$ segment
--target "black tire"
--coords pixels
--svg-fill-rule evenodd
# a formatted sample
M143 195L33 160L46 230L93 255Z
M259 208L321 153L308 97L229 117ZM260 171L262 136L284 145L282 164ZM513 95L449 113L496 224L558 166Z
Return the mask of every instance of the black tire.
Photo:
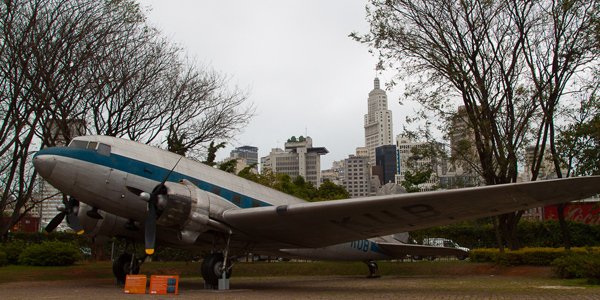
M434 256L427 256L427 260L432 261L433 261L437 258Z
M414 260L419 261L423 259L423 257L419 255L413 255L412 258Z
M468 257L465 255L460 255L456 257L460 260L464 260Z
M201 273L205 282L210 284L214 286L218 286L218 280L222 278L222 273L221 269L223 265L224 258L221 253L212 253L205 257L202 263L201 268ZM232 272L231 268L226 274L226 278L230 278Z
M113 263L113 273L117 280L121 282L125 282L126 276L130 274L139 274L140 266L138 261L136 258L133 262L133 267L130 269L132 256L126 253L118 256Z

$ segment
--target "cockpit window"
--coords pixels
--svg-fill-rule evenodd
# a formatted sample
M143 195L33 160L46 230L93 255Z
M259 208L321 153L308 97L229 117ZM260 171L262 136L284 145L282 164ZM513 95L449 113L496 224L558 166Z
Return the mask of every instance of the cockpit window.
M106 156L110 156L111 151L111 147L109 145L92 141L91 142L80 140L72 140L68 147L73 148L84 149L93 150L97 150L98 154Z
M110 146L106 144L100 143L97 150L97 153L101 155L108 156L109 156L111 152L111 148Z
M88 142L87 141L77 140L72 140L68 147L73 148L86 149L88 144Z

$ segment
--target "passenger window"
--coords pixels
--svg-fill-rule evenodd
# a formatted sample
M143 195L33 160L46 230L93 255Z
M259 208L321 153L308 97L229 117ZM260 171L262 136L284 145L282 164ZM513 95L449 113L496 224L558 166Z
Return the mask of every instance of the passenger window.
M86 149L87 147L88 142L87 141L77 140L72 140L68 147L73 148Z
M109 156L111 152L111 147L108 145L100 143L97 150L97 153L104 156Z
M91 149L92 150L96 149L96 148L98 144L97 142L89 142L88 147L87 145L87 149Z
M221 194L221 190L215 187L212 187L211 191L212 193L220 196Z
M232 201L234 204L241 205L242 198L240 197L242 196L236 195L234 194L232 198Z
M252 201L252 207L259 207L261 206L260 202L256 201Z

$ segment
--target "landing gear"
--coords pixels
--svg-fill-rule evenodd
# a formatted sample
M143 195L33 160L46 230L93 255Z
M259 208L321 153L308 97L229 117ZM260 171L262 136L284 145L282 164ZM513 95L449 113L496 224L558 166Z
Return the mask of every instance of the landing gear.
M223 269L224 257L222 253L212 253L204 258L201 267L201 273L206 283L212 286L213 288L218 286L219 282L219 279L223 279ZM228 268L225 272L226 278L229 279L232 272L232 268Z
M370 260L366 260L368 261L362 261L368 266L370 273L371 274L367 277L370 278L379 278L381 277L378 272L378 265L374 262Z
M141 262L130 254L126 253L120 255L114 260L113 267L113 273L117 280L117 284L121 285L125 283L126 275L134 275L139 274Z

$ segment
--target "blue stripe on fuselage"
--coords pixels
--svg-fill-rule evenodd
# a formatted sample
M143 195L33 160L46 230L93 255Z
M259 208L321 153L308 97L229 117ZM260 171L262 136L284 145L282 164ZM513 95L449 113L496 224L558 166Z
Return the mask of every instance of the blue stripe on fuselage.
M40 150L34 155L54 155L67 157L111 168L141 177L160 182L168 175L171 170L152 164L127 157L113 153L108 156L98 154L96 150L62 147L54 147ZM185 179L197 184L200 189L208 192L213 193L213 189L219 189L221 197L233 203L233 198L234 194L241 197L241 205L234 203L236 205L242 208L248 208L255 207L257 202L261 206L272 206L272 205L227 189L184 174L173 171L167 181L176 182Z

